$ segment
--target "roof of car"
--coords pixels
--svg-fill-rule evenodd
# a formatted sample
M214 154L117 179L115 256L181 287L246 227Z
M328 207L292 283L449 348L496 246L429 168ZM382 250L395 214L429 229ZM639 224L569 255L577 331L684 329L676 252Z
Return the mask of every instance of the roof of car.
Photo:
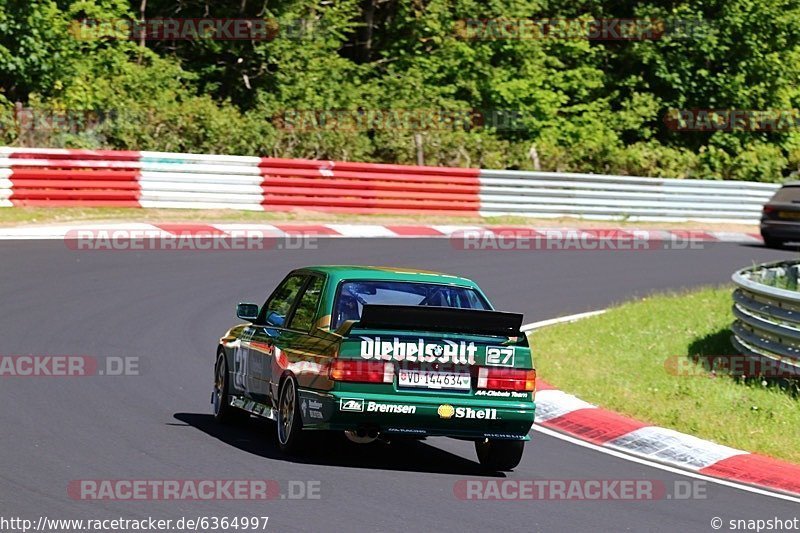
M466 278L445 273L418 269L384 266L331 265L317 265L305 267L298 270L309 270L323 273L338 280L345 279L361 279L427 282L448 283L472 287L478 286L471 280Z

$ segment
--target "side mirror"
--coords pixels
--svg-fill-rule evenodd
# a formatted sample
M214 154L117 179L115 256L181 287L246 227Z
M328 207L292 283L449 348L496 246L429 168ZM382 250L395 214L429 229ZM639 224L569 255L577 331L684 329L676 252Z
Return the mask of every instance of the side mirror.
M257 319L259 312L259 308L257 304L251 303L238 303L236 309L236 316L241 319L248 321L253 322Z

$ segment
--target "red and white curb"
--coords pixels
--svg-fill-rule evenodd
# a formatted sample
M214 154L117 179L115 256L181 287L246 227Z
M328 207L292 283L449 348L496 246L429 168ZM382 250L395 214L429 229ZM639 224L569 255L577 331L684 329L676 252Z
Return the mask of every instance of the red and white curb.
M288 223L284 224L226 223L213 224L191 223L164 223L160 224L140 223L79 223L73 224L9 227L0 227L0 240L59 239L76 238L104 233L116 238L125 238L126 233L135 236L145 233L149 236L220 236L256 233L277 237L292 236L308 236L329 238L474 238L474 249L514 249L513 240L526 240L554 241L555 245L540 244L534 249L553 250L587 249L586 243L604 241L609 244L608 249L613 249L614 243L634 241L642 243L658 241L681 243L729 242L740 243L762 243L761 237L754 233L715 231L627 229L591 229L544 227L472 225L341 224Z
M535 429L554 436L568 435L601 451L618 452L644 460L652 466L665 465L712 479L726 480L726 484L800 503L800 469L799 465L736 449L673 430L650 425L588 403L572 395L552 387L540 380L537 384ZM604 312L596 311L527 325L524 329L529 331L557 323L577 320ZM783 495L751 488L750 486L780 491Z

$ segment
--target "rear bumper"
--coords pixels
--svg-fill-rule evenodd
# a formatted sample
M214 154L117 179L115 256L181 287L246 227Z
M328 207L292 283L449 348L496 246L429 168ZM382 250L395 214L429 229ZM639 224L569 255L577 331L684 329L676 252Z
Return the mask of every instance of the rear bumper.
M800 222L794 221L768 220L762 219L760 226L761 235L766 238L769 238L785 240L800 240Z
M300 389L300 404L304 427L310 429L351 430L365 429L387 434L418 436L444 436L474 439L490 438L495 439L526 440L534 419L535 404L531 399L519 400L477 398L473 397L453 398L440 398L427 394L416 395L412 394L395 395L342 392L323 392Z

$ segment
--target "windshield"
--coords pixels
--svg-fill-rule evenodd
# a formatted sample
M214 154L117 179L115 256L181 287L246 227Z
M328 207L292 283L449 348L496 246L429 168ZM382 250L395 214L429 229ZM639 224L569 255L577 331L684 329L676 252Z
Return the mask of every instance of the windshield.
M337 296L331 325L334 329L347 320L360 320L364 304L447 307L454 308L487 310L491 308L482 295L472 288L437 284L394 281L356 281L342 283Z

